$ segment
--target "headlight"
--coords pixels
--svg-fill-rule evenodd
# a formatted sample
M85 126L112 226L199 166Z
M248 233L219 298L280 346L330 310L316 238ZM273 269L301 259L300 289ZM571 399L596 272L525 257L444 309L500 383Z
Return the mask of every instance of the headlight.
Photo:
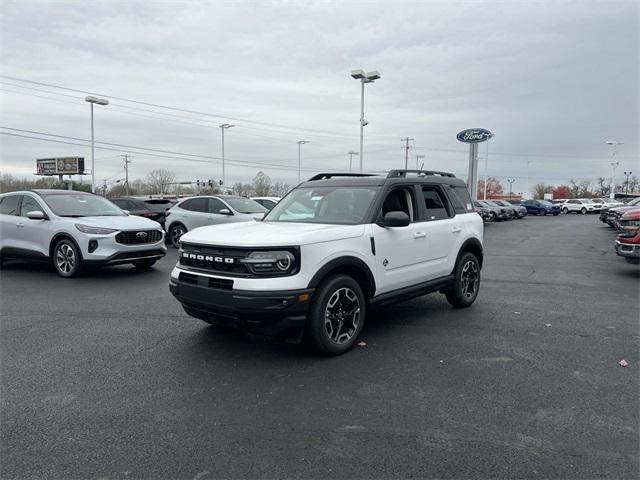
M75 224L75 227L80 231L84 233L90 234L103 235L109 234L117 231L117 229L103 228L80 224Z
M296 257L289 251L284 250L280 251L254 251L239 262L246 265L252 273L260 275L284 275L293 273L296 269Z

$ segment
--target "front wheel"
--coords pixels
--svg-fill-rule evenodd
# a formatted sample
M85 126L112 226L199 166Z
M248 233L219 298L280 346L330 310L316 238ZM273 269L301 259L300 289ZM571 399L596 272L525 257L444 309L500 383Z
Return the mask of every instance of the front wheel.
M455 308L467 308L474 302L478 295L480 284L480 265L476 256L470 252L466 252L461 256L456 265L455 272L455 277L453 283L445 293L448 302Z
M149 269L158 261L155 259L148 259L144 260L140 260L132 262L135 267L139 269Z
M338 355L347 352L355 343L364 325L366 314L366 301L360 285L351 277L344 275L336 275L328 278L317 288L310 310L308 324L308 333L309 339L315 348L325 355Z
M580 211L583 215L587 213L587 210L584 206Z
M180 240L181 236L187 232L187 228L180 224L175 224L170 227L169 232L169 237L172 244L174 248L180 248Z
M52 260L54 268L59 275L66 278L76 277L82 273L82 260L79 250L73 241L66 239L61 239L54 248Z
M562 211L564 214L568 214L569 212L568 208L566 207L565 206L562 210Z
M540 211L539 209L539 215L546 216L547 213L545 209L541 209Z

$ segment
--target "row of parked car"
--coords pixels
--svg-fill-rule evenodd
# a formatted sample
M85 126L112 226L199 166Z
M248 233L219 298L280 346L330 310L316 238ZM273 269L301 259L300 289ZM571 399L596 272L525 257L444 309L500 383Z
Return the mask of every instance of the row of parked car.
M600 220L616 230L619 233L614 243L614 247L617 254L629 262L635 264L640 264L640 197L633 199L625 204L609 207L602 208L600 212Z

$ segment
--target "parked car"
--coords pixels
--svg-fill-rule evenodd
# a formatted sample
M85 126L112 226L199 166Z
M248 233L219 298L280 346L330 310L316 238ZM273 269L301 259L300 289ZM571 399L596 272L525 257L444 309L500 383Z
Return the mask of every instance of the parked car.
M615 227L616 222L622 215L626 211L632 208L640 205L640 197L633 199L627 203L619 206L606 207L601 210L600 216L600 220L605 223L609 224L610 226Z
M442 292L453 307L462 308L471 306L479 293L483 255L483 223L473 209L465 182L448 173L421 172L419 176L403 170L391 170L387 176L320 174L297 186L260 222L200 228L184 234L178 263L171 273L170 290L187 314L209 323L217 323L266 335L280 336L294 343L306 338L322 353L333 356L346 352L357 342L371 306L405 300L433 292Z
M513 209L516 218L520 219L524 218L527 214L526 208L520 205L515 205L505 200L490 200L494 203L500 206Z
M506 208L497 205L493 205L489 204L482 200L478 200L474 201L474 207L485 209L489 211L489 215L490 221L501 221L508 220L511 218Z
M23 258L51 262L56 272L63 277L76 277L87 267L130 263L139 268L150 268L157 260L165 255L164 233L158 223L149 219L126 214L116 205L100 196L78 191L56 190L32 190L8 193L0 196L0 262L12 258Z
M505 209L507 214L508 220L512 219L517 218L517 214L513 206L509 204L508 205L504 205L500 204L493 200L481 200L482 204L488 206L496 207Z
M266 208L267 210L271 210L280 200L280 197L252 197L250 198Z
M542 215L546 215L551 214L555 216L559 215L560 211L560 205L555 205L550 202L546 200L526 200L521 203L527 210L527 214Z
M603 206L603 203L594 202L592 199L584 199L569 199L564 202L561 206L561 211L566 214L571 213L576 213L585 214L589 213L598 212L599 213Z
M474 209L483 220L483 222L485 222L489 223L494 221L496 217L495 213L488 209L477 205L474 205Z
M258 203L246 197L227 195L212 195L191 197L181 200L166 212L166 218L165 229L173 246L178 248L180 244L180 239L183 234L196 228L208 225L217 225L258 220L262 219L267 209Z
M623 206L624 204L625 203L618 200L607 198L592 198L591 201L595 203L601 204L601 208L610 207Z
M623 214L620 221L622 233L617 238L615 242L615 248L617 255L624 257L628 262L636 264L640 263L640 208L631 210Z
M162 199L142 199L131 197L121 197L110 199L110 200L123 210L125 210L132 215L141 216L155 221L159 223L164 227L165 219L165 211L175 203L170 200Z

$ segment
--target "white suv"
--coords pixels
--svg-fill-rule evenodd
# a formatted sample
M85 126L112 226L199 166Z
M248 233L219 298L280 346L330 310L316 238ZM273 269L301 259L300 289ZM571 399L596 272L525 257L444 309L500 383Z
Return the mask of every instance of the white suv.
M261 220L267 211L265 207L251 199L239 196L227 195L215 195L213 196L204 196L190 197L182 200L165 212L165 228L171 242L177 249L181 236L185 233L199 227L210 225L214 225Z
M411 298L439 290L454 307L469 307L478 295L483 254L483 221L475 212L464 182L449 173L395 170L384 176L341 174L320 174L296 187L267 214L263 221L201 228L185 234L182 238L179 262L171 273L170 289L188 314L210 323L220 323L267 335L278 335L296 343L306 334L319 350L327 354L339 354L348 350L355 342L364 325L367 310L372 306Z
M590 199L569 199L562 204L561 211L566 214L572 212L586 214L590 212L599 212L603 208L603 204L597 203Z
M139 268L149 268L166 254L163 231L157 222L142 217L130 216L111 202L101 197L86 192L58 190L33 190L0 194L0 264L7 258L23 258L50 261L58 274L64 277L73 277L79 275L85 267L130 263Z

